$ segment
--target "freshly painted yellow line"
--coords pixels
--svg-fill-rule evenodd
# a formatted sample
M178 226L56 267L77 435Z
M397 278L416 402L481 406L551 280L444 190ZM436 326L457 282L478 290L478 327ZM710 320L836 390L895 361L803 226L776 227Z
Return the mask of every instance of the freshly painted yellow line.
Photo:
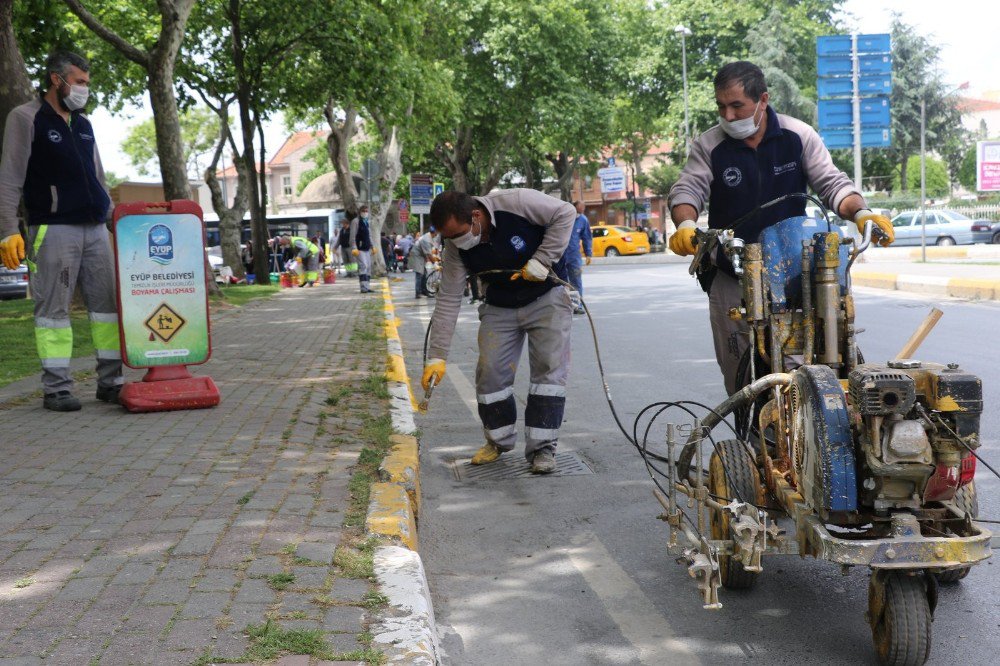
M856 286L861 286L896 290L898 275L893 273L884 273L860 271L854 271L851 275L852 282Z
M389 437L393 444L392 450L383 461L379 470L380 481L401 484L410 498L411 505L415 518L419 521L421 500L419 472L419 447L417 439L410 435L402 435L398 434Z
M405 383L407 388L412 408L416 413L418 402L408 376L402 356L390 353L387 366L386 374L387 380ZM398 325L401 321L395 314L388 281L382 277L381 284L384 295L384 310L387 314L384 326L387 339L395 339L402 345L398 330Z
M402 485L395 483L385 483L381 482L371 485L371 498L366 521L367 533L398 540L412 550L417 550L418 544L416 526L409 497Z
M989 300L994 299L1000 290L1000 281L988 279L954 278L948 281L947 289L948 295L956 297Z

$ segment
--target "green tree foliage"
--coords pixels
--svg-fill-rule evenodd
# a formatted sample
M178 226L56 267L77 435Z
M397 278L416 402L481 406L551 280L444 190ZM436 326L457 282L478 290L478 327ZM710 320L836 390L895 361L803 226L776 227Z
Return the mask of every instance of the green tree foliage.
M644 188L649 190L658 196L667 196L670 189L679 178L681 170L679 166L673 164L661 163L649 170L649 172L641 176L637 176L637 182Z
M218 116L208 108L201 106L181 112L180 117L181 138L189 177L195 180L200 179L206 162L206 156L213 148L218 138ZM120 147L141 175L148 175L159 172L158 157L153 119L148 119L130 128Z
M959 168L957 175L958 182L966 189L970 191L976 191L978 186L977 177L977 146L974 144L966 150Z
M816 104L804 95L799 85L803 78L799 70L799 62L796 57L799 51L799 45L795 43L796 37L791 25L785 23L783 19L783 11L775 6L759 24L748 35L747 40L749 44L749 59L761 66L768 84L769 103L776 111L793 116L811 124L815 123L816 111Z
M908 172L912 156L920 152L921 100L925 105L927 150L941 153L952 166L952 171L957 172L968 141L961 123L961 117L953 91L942 79L938 65L940 47L913 27L904 23L896 14L892 23L893 88L891 98L892 126L892 147L889 151L899 170L899 177L896 181L905 192L913 181Z
M946 196L950 191L950 183L947 165L943 160L926 157L926 192L928 197L936 198ZM908 182L904 188L901 183L901 176L899 172L894 175L893 184L893 192L908 191L915 193L920 193L920 155L914 155L909 158L909 164L906 170Z

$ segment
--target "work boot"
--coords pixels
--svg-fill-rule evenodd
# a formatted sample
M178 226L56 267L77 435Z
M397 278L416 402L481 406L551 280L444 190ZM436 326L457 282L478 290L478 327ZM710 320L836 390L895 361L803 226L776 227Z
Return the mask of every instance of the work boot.
M531 472L535 474L548 474L553 473L556 469L556 463L554 453L548 450L542 450L534 454L532 461Z
M68 391L59 391L45 395L43 401L44 408L54 411L64 412L77 411L81 409L81 402Z
M574 309L573 314L576 315L583 315L587 313L583 307L578 307Z
M101 401L113 404L120 404L119 396L122 388L121 384L111 386L98 386L96 393L96 398Z
M496 445L491 442L488 442L478 450L471 460L471 465L482 465L494 462L502 455L503 451L499 449Z

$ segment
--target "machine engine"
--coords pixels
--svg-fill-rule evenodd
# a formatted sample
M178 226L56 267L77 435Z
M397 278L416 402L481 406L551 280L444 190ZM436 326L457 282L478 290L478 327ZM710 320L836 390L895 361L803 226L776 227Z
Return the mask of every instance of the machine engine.
M951 500L961 486L972 480L975 470L975 459L968 450L979 447L979 423L982 410L982 391L980 378L961 370L956 364L942 365L901 359L884 364L862 364L851 372L847 381L851 421L860 449L857 453L858 471L858 503L879 513L902 508L918 509L927 502Z

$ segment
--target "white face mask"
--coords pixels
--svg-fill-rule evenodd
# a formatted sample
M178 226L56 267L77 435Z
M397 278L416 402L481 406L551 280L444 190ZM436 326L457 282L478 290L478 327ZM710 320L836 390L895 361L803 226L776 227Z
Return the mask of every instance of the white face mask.
M89 97L89 87L85 85L71 85L63 79L61 80L71 89L67 96L62 98L62 102L68 110L73 111L81 109L86 105Z
M481 225L479 234L472 234L472 226L470 226L470 230L466 232L458 237L451 239L453 244L460 250L470 250L479 244L481 240Z
M760 126L760 122L755 120L760 104L759 100L753 113L750 117L733 121L729 121L720 117L720 125L725 133L734 139L739 140L745 139L755 134L758 130ZM761 120L764 118L762 114Z

